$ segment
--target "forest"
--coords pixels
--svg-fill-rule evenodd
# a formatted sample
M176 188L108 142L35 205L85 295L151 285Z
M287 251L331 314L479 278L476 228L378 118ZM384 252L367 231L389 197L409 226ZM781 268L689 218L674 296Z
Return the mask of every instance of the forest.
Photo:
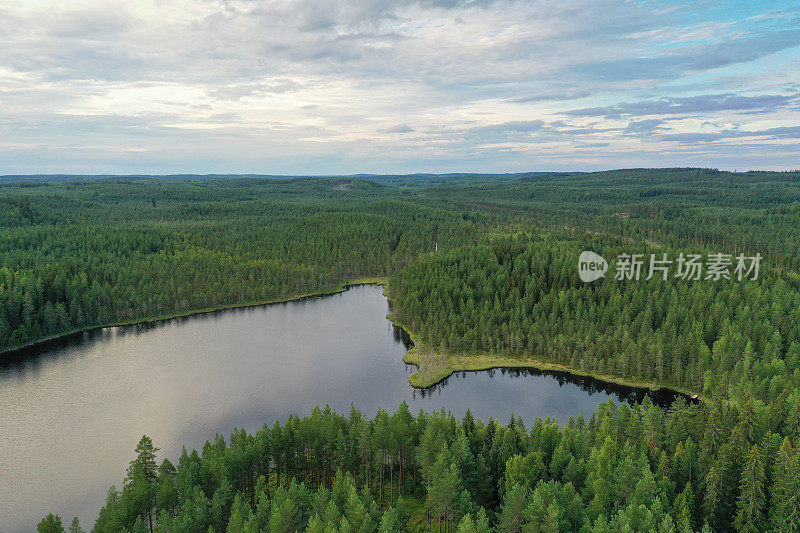
M49 337L97 326L134 322L222 307L261 302L332 290L347 282L367 276L383 276L410 262L420 253L434 248L434 240L446 247L475 238L477 223L464 221L463 214L426 205L413 206L398 199L387 187L361 180L271 180L245 179L219 181L97 181L7 185L0 187L0 351L21 346Z
M412 263L420 255L473 245L495 236L522 232L535 235L556 233L569 240L594 234L609 243L643 243L720 252L759 251L771 265L796 280L800 265L800 185L797 172L728 173L702 169L642 169L596 173L495 176L392 176L357 178L164 178L40 179L4 178L0 183L0 352L73 331L105 325L143 321L209 309L282 299L332 290L350 281L366 277L385 277Z
M632 407L606 402L588 419L573 417L562 425L551 419L535 419L528 429L522 419L512 417L507 424L473 419L468 410L462 421L442 412L411 414L404 402L392 415L380 409L372 420L354 408L347 416L319 407L304 418L292 417L284 424L265 425L253 434L237 430L227 440L219 435L199 452L184 450L175 464L168 459L156 460L158 449L147 436L141 438L120 490L111 486L93 532L289 532L388 532L431 531L476 532L747 531L796 531L800 526L800 404L787 389L769 405L749 396L736 403L715 402L692 406L679 399L668 412L648 401ZM39 525L39 532L65 531L60 517L50 514ZM75 518L69 531L83 530Z
M515 175L369 176L335 178L107 177L100 179L7 178L0 182L0 365L16 348L75 331L328 292L362 279L385 279L395 321L407 328L431 365L485 358L528 364L558 364L576 372L672 387L702 397L698 406L679 402L666 411L647 403L632 406L605 404L588 419L483 421L440 413L409 413L407 406L366 416L355 409L346 417L324 408L281 424L271 420L252 435L240 430L175 458L159 458L157 444L143 436L119 490L112 487L92 531L703 531L798 531L800 527L800 291L800 174L791 172L722 172L706 169L634 169L593 173L539 173ZM613 270L600 280L584 284L577 275L577 256L586 249L610 259L626 254L759 254L764 257L758 279L616 279ZM48 514L39 525L39 531L82 531L82 525Z
M610 375L673 386L713 398L724 399L748 394L771 402L789 386L800 387L800 293L797 278L777 269L761 271L758 279L678 280L657 275L648 280L617 280L612 273L593 283L583 283L576 274L577 258L583 249L596 250L602 257L615 257L622 252L663 255L665 249L605 244L593 236L568 241L519 235L425 257L397 273L388 283L396 319L419 335L417 350L447 353L500 354L508 357L560 363L594 374Z

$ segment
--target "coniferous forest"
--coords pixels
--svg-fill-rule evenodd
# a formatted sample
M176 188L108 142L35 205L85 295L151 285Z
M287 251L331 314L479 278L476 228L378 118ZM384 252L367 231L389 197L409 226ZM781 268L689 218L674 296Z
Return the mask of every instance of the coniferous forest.
M800 174L769 172L729 173L703 169L636 169L596 173L268 179L198 177L70 179L6 178L0 186L0 350L5 351L79 330L328 292L361 280L385 280L394 320L408 329L429 365L444 361L455 369L475 358L535 365L557 364L574 372L671 387L700 397L699 403L676 402L668 411L647 402L632 407L607 403L590 416L561 420L458 420L448 413L411 413L404 404L389 412L340 414L324 408L281 424L271 420L252 435L240 430L176 457L160 457L156 443L143 436L119 488L111 488L92 531L337 531L800 531ZM763 257L757 279L662 279L615 279L613 259L625 254L664 256L724 254ZM613 262L605 277L587 284L577 276L578 254L588 249ZM39 531L81 531L81 525L50 514L39 524Z

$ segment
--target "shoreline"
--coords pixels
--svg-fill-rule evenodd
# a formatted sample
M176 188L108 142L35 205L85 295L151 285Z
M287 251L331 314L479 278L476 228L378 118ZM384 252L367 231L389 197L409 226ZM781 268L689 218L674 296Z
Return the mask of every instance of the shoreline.
M444 361L441 367L431 369L427 369L418 348L421 344L416 333L396 319L391 312L387 317L395 326L403 330L412 341L412 345L403 356L403 362L416 366L417 370L408 377L412 387L422 390L428 389L449 378L453 373L483 371L495 369L530 369L545 372L565 373L572 376L589 378L609 384L654 392L662 390L682 395L693 401L707 401L703 394L683 387L661 384L654 381L642 381L605 374L597 374L567 365L531 358L522 359L509 356L486 353L431 354L435 357L442 357Z
M351 287L363 285L373 285L384 286L389 279L385 276L364 277L354 278L330 290L307 293L281 298L243 303L196 309L184 312L174 313L169 313L162 315L127 321L117 322L77 329L0 351L0 365L4 363L4 358L16 355L82 334L109 328L153 324L181 318L186 318L219 312L276 304L301 301L307 299L332 295L342 293Z
M412 345L401 358L404 362L415 366L417 370L409 376L409 384L416 389L423 390L431 388L458 372L472 372L496 369L529 369L547 372L565 373L572 376L590 378L609 384L654 392L664 390L680 394L693 400L708 401L702 394L682 387L660 384L653 381L642 381L605 374L597 374L567 365L531 358L520 359L511 356L483 353L431 354L444 359L444 363L440 368L428 369L419 353L418 347L422 345L417 336L410 328L396 320L392 312L385 317L395 326L403 330L411 340ZM348 288L363 285L384 286L383 294L391 304L391 298L386 292L388 276L367 276L351 279L330 290L300 294L281 298L197 309L179 313L174 313L123 322L118 322L78 329L11 348L0 352L0 366L8 358L82 334L109 328L152 324L207 314L283 303L296 302L312 298L328 296L345 292Z

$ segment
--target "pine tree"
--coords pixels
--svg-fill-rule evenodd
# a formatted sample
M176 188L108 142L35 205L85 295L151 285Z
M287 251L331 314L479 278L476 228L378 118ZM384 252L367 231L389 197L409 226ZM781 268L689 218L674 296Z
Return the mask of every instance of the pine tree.
M398 520L398 524L402 533L408 531L408 523L410 516L406 508L404 500L402 496L399 496L395 505L395 508L397 512Z
M559 530L558 519L560 515L560 511L555 503L548 504L544 498L543 492L539 490L535 490L531 496L530 502L525 509L524 514L524 520L526 523L526 529L533 531L553 531L555 526L555 531ZM555 524L552 523L555 518Z
M272 533L281 533L293 531L299 526L299 511L293 501L284 490L279 488L273 498L269 523L269 531Z
M112 533L124 529L124 524L126 516L126 510L120 496L119 492L112 484L107 493L105 505L101 508L93 529L96 533Z
M229 513L231 510L231 506L234 501L234 496L233 489L226 476L219 485L213 495L211 501L211 511L212 521L216 529L220 531L226 528L229 520Z
M148 529L143 520L141 515L138 515L131 529L131 533L146 533Z
M673 506L673 515L674 521L680 530L692 529L693 522L694 498L694 494L692 488L691 483L687 482L683 490L675 499Z
M258 529L251 529L250 523L253 517L252 511L250 507L242 497L241 493L237 493L231 508L230 518L226 529L227 533L257 533Z
M518 484L524 487L529 491L535 487L539 480L545 476L546 472L546 468L542 458L542 454L538 449L523 456L518 454L509 459L506 463L504 485L507 488L512 487Z
M795 532L800 531L800 474L800 455L792 446L787 437L783 442L779 451L773 475L773 484L771 489L770 510L770 525L774 531L785 532Z
M148 523L150 533L153 531L153 514L156 496L156 482L158 475L158 470L156 462L156 455L159 449L153 445L152 440L144 434L135 448L136 457L129 465L125 482L124 492L131 495L132 500L136 502L135 507L136 513L144 516Z
M54 515L50 513L37 525L38 533L65 533L65 532L60 515Z
M476 516L475 523L476 528L479 532L484 533L492 533L493 530L490 526L489 520L485 510L482 508L480 508Z
M754 446L749 454L746 465L743 471L739 499L737 503L738 510L735 521L736 531L747 533L757 533L764 530L764 508L766 501L766 497L764 484L765 476L764 468L758 448Z
M659 525L658 532L661 533L676 533L676 529L672 517L667 513L662 520Z
M503 503L498 527L498 531L502 533L520 533L524 524L524 512L527 506L527 490L522 486L518 485L514 485L507 493Z
M74 517L73 520L70 525L69 529L69 533L84 533L84 532L80 524L78 517Z
M158 479L156 481L156 505L159 510L165 510L170 516L174 515L179 503L179 495L176 482L176 470L174 466L168 459L164 459L159 469Z
M320 515L314 515L311 519L306 529L306 533L325 533L325 528L323 522L319 516Z
M476 527L470 515L466 514L462 519L457 528L457 533L479 533L479 531Z
M402 530L400 525L397 510L393 507L391 507L385 511L382 516L379 528L379 533L400 533Z
M718 458L711 468L706 478L706 496L704 502L704 509L710 525L715 531L726 531L731 529L732 523L732 518L736 516L736 505L741 477L743 450L742 433L738 427L732 431L730 438L720 449Z
M453 519L457 509L462 490L462 485L456 465L451 461L448 453L443 450L439 455L432 469L432 482L428 494L428 505L433 517L447 524Z

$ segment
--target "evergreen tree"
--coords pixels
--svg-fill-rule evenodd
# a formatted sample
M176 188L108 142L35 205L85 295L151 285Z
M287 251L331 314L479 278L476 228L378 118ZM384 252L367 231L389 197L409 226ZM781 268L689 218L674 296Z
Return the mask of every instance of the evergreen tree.
M149 530L143 519L141 515L138 515L131 529L131 533L145 533Z
M800 475L800 455L792 446L788 439L784 439L778 454L771 493L769 518L772 529L781 532L800 531Z
M54 515L50 513L38 524L37 528L39 533L65 533L65 532L60 515Z
M241 494L237 494L232 505L230 516L226 529L227 533L257 533L258 529L253 521L253 516L251 508L241 496Z
M73 520L70 525L68 531L70 533L85 533L80 525L80 522L78 518L78 517L74 517Z
M517 485L513 485L507 493L506 497L503 504L498 527L498 531L502 533L520 533L525 523L524 516L524 512L527 506L527 491L523 486Z
M764 516L764 508L766 503L764 466L758 448L754 446L749 455L742 476L740 494L737 504L738 510L735 521L736 531L750 533L757 533L765 529Z
M479 532L492 533L493 529L490 525L486 512L483 508L480 508L476 516L475 523L476 528Z
M470 515L466 514L463 518L459 524L457 529L457 533L478 533L479 531L476 527Z
M150 437L143 435L136 447L136 457L129 465L124 487L124 492L133 503L133 510L136 516L143 515L148 523L150 533L153 531L153 519L156 494L156 482L158 475L158 470L156 462L156 455L159 449L154 446Z
M439 455L431 471L432 483L428 495L428 505L433 517L448 524L454 519L458 508L459 498L463 489L457 468L450 458L448 453L443 450Z
M391 507L385 511L381 519L379 530L379 533L397 533L402 532L397 511L394 507Z

